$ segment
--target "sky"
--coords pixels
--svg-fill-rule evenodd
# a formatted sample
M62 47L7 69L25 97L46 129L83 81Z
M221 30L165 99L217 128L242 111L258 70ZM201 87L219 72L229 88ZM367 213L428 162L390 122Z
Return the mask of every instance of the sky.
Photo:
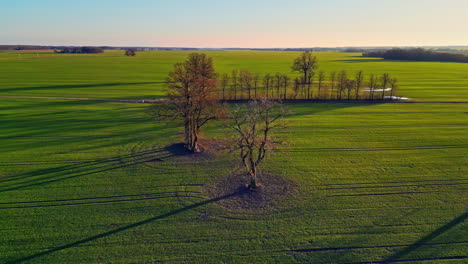
M69 45L174 47L223 48L278 48L368 46L447 46L468 45L468 0L254 0L89 0L68 1L64 0L0 0L0 45L32 44L37 45Z

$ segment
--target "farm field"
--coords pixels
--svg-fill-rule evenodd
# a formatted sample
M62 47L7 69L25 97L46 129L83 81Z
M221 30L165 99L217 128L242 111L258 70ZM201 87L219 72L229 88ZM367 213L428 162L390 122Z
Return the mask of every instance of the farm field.
M288 142L264 164L265 172L293 181L297 186L297 192L269 210L257 211L227 209L221 206L222 199L210 198L206 187L237 168L234 154L222 152L215 157L191 158L179 155L171 146L180 142L181 128L172 123L154 122L145 113L146 105L114 102L0 98L0 263L356 263L463 263L468 261L467 191L468 177L468 104L440 103L440 101L468 101L468 64L453 63L403 62L358 57L357 53L317 52L320 69L329 72L345 69L350 73L360 70L378 74L388 72L400 80L400 95L427 102L416 104L390 103L310 103L286 104L292 111L287 117L288 128L281 134ZM184 60L191 51L162 51L140 52L133 58L123 56L123 52L110 51L99 55L54 54L49 52L22 51L18 52L0 52L0 96L27 96L128 99L165 98L165 79L173 64ZM291 74L290 65L297 52L208 51L220 73L236 69L247 69L261 74L278 72ZM224 139L229 133L220 122L213 122L204 130L205 138Z
M231 156L226 154L214 159L193 160L175 155L167 147L179 140L176 126L152 122L144 113L144 105L87 101L9 99L1 98L0 103L1 118L0 187L0 263L385 263L461 263L467 260L468 233L466 218L468 161L466 157L468 145L468 107L464 104L301 104L288 105L293 111L288 117L289 127L283 134L290 143L281 154L274 154L267 165L268 171L296 182L300 191L271 211L250 212L224 209L206 195L204 186L235 169ZM226 131L214 122L206 130L206 137L223 138ZM58 97L63 90L45 90L41 91ZM96 91L96 96L110 96L111 90ZM74 92L78 94L87 90L66 90L62 93Z
M136 57L125 57L122 51L107 51L103 54L93 55L71 54L54 54L50 52L23 51L13 52L0 52L0 96L46 96L69 97L114 98L141 98L150 99L163 97L165 93L165 79L173 64L184 60L191 51L160 51L138 52ZM468 101L468 64L456 63L412 62L385 61L381 59L360 57L360 53L317 52L320 70L327 72L346 70L351 75L360 70L364 71L367 77L372 73L380 75L387 72L398 79L401 86L398 93L402 96L424 101ZM295 52L256 51L206 51L214 60L216 70L221 73L229 73L234 69L246 69L261 74L278 72L294 76L290 68L292 61L299 53Z

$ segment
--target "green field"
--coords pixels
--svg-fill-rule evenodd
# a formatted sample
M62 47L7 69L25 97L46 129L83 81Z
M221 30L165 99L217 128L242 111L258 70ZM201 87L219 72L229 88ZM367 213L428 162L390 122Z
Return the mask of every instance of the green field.
M0 98L0 221L0 263L396 263L465 263L468 259L467 203L468 163L468 104L438 103L402 104L289 104L288 128L282 134L290 143L264 164L267 172L295 181L300 191L274 209L263 211L240 211L224 209L206 195L203 187L236 169L232 155L226 154L213 159L192 159L175 155L165 147L180 141L178 127L161 122L153 122L144 113L145 105L89 101L44 100ZM12 52L0 53L0 95L111 98L148 98L165 96L164 79L174 62L182 61L188 52L158 52L138 53L134 59L115 52L98 55L71 55L22 52L21 56ZM319 58L323 71L346 69L350 72L360 69L377 73L389 72L399 78L402 85L400 94L421 100L440 101L468 101L468 64L450 63L392 62L359 58L347 53L319 53ZM241 68L262 72L288 72L291 60L297 53L278 52L210 51L220 72ZM224 138L227 131L218 123L212 123L205 129L205 137Z
M116 98L159 98L165 95L165 79L173 64L184 60L191 51L161 51L141 52L135 57L125 57L122 51L112 51L96 55L61 54L27 51L0 53L0 95L83 97ZM317 52L320 70L327 72L346 70L351 75L362 69L368 76L372 73L379 74L387 72L400 80L400 95L418 100L445 101L468 101L468 64L464 63L404 62L385 61L381 59L360 57L358 53ZM208 55L213 57L216 69L221 73L226 72L230 73L233 69L247 69L261 74L278 72L292 75L290 68L293 60L299 52L209 51Z

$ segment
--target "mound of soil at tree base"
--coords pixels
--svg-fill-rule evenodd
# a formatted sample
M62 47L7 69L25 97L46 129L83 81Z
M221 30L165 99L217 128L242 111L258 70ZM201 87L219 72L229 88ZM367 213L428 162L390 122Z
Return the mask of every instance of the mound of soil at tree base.
M249 190L246 184L250 182L248 176L242 172L236 171L225 177L219 179L208 185L205 185L205 191L210 198L214 199L220 197L226 196L228 197L215 202L219 205L230 210L246 210L250 211L259 210L265 210L274 208L282 201L287 198L296 194L298 189L296 184L282 177L270 174L265 174L259 175L258 180L261 186L253 190Z
M184 143L178 143L165 147L165 150L169 152L172 156L177 157L185 157L191 159L214 159L222 150L226 149L226 142L216 139L200 139L199 144L200 152L191 152L186 149Z

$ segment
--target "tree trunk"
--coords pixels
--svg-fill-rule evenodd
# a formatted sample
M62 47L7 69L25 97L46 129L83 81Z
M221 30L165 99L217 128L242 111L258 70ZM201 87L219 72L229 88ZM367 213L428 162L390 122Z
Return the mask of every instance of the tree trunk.
M250 184L248 186L249 189L252 190L258 188L259 186L258 187L257 176L256 169L252 169L249 171L250 177Z
M189 120L185 122L185 134L186 132L185 139L185 147L188 151L196 153L201 151L198 145L198 132L197 125L193 120Z
M319 82L318 87L318 93L317 98L320 99L321 95L321 88L322 84L323 83Z

